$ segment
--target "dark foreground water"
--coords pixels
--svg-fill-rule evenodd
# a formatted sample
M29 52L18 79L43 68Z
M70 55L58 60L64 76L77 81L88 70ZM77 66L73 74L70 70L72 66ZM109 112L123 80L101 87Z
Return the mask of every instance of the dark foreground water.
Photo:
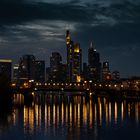
M33 102L29 102L25 99L23 95L19 94L14 95L12 108L8 108L3 105L0 106L0 140L53 140L84 140L88 139L97 140L135 140L140 139L140 101L117 101L105 98L102 98L90 99L84 96L80 96L44 95L35 95Z

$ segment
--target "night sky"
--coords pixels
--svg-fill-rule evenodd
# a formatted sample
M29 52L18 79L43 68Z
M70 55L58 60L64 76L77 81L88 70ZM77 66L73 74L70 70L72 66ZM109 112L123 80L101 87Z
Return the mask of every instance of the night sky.
M90 42L93 41L93 43L96 47L97 51L100 52L102 62L108 60L110 63L111 70L119 70L123 77L129 76L140 75L140 0L0 0L0 58L7 59L12 59L16 63L22 55L27 54L31 54L35 55L37 59L44 59L49 67L49 58L52 52L56 51L60 52L63 58L64 64L66 61L66 56L65 33L66 29L70 29L72 38L75 42L80 42L83 54L83 61L87 61L87 51L90 45Z

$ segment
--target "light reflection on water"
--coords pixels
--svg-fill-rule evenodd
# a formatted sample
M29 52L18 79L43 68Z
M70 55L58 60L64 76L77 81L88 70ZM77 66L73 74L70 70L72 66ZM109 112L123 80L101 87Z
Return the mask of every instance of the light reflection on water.
M135 130L136 136L140 136L140 134L137 134L137 130L139 130L140 110L140 102L136 101L113 101L107 98L102 98L90 99L83 96L75 96L49 95L45 94L41 95L35 95L33 101L29 103L25 102L24 96L21 94L15 94L13 99L14 103L12 113L8 117L8 124L5 130L5 124L0 124L0 138L11 139L11 137L15 138L19 137L21 139L40 139L38 138L45 139L45 138L54 139L100 139L98 140L105 139L118 138L115 132L119 132L117 131L120 130L119 135L123 136L128 136L128 140L130 135L126 134L132 129ZM4 121L1 118L0 122ZM134 131L131 135L133 136ZM112 133L112 136L109 135Z

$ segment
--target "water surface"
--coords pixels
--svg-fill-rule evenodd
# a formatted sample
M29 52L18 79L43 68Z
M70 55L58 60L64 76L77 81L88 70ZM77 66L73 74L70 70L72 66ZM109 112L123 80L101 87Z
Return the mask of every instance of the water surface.
M118 101L112 100L108 98L88 98L84 96L60 95L47 95L47 93L43 94L39 93L34 95L32 101L28 101L22 94L15 94L13 97L13 103L12 108L5 108L3 104L0 107L0 140L23 140L27 139L32 140L47 140L45 139L54 140L80 140L80 139L84 140L88 139L97 140L120 140L125 139L129 140L136 139L140 139L140 101L128 101L124 100L122 101Z

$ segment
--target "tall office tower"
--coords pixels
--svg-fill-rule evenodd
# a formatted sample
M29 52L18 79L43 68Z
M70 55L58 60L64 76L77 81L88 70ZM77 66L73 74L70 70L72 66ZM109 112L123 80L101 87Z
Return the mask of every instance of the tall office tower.
M34 80L35 78L35 56L31 55L24 55L21 59L20 57L19 66L19 82L22 82L23 80L23 82L27 80Z
M82 51L80 47L80 45L81 44L77 43L73 46L72 55L72 82L80 82L81 81L81 77L82 65Z
M6 60L0 59L0 84L3 85L5 80L5 82L10 82L11 80L11 75L12 69L11 71L12 65L12 60Z
M67 78L68 82L72 82L72 67L73 55L72 57L73 53L73 47L74 45L72 40L71 39L70 33L68 29L66 32L66 38L67 52Z
M13 81L16 82L18 81L19 75L19 64L15 64L13 67Z
M50 69L49 80L55 82L59 82L61 78L61 73L60 75L61 68L62 62L61 64L62 59L61 55L57 52L53 52L50 58Z
M66 37L67 53L67 76L68 82L80 82L80 78L81 74L82 56L80 45L79 43L74 44L72 40L71 39L70 33L68 29L66 32Z
M45 82L45 61L41 60L37 60L36 62L35 60L35 79L33 79L37 82Z
M109 68L109 62L107 61L105 62L103 62L102 75L102 80L107 82L108 81L112 80L112 76Z
M96 82L101 80L101 66L100 59L100 55L93 46L92 41L90 47L88 50L88 62L89 72L88 79Z

